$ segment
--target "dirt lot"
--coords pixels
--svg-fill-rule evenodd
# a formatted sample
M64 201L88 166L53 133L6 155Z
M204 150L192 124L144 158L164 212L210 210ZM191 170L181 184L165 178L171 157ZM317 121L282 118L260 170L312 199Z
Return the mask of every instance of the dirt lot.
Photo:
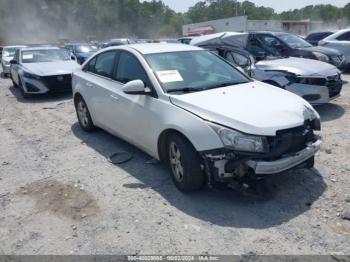
M206 190L188 195L180 193L174 186L166 169L136 148L102 131L91 134L84 133L78 126L71 96L40 97L24 100L8 79L0 79L0 254L198 254L324 254L328 253L350 254L350 221L345 219L346 212L350 218L350 85L345 86L342 96L330 104L317 108L322 118L324 145L318 157L315 171L300 170L272 177L264 182L263 191L258 195L252 196L229 190ZM122 151L130 152L133 156L132 161L116 166L108 161L109 155ZM350 82L350 74L345 79Z

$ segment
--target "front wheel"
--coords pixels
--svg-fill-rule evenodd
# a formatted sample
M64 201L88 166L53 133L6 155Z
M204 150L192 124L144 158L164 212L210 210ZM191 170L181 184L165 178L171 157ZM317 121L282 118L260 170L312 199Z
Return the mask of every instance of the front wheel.
M81 96L78 96L75 101L75 106L78 119L80 125L83 130L89 132L95 130L95 127L92 121L91 116L85 101L84 100Z
M25 99L30 97L31 96L27 93L26 92L24 89L23 85L20 78L19 79L19 84L17 85L20 91L23 98Z
M202 161L198 153L190 142L184 137L178 134L171 134L168 140L167 148L168 156L167 154L168 163L172 177L172 179L179 190L185 192L195 191L201 189L204 185L205 180L205 176L203 171L201 167Z
M15 88L18 88L18 86L13 79L12 75L11 77L12 83Z

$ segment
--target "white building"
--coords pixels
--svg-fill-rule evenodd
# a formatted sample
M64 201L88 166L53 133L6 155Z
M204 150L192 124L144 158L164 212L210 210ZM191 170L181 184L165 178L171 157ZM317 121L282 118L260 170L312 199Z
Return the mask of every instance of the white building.
M238 16L229 18L214 20L197 23L184 25L183 28L183 35L186 36L193 31L197 33L198 29L208 29L212 28L213 32L210 33L216 33L230 31L242 32L245 31L282 31L282 22L275 20L248 20L247 16Z
M214 20L191 24L184 25L183 28L183 35L185 36L189 34L192 31L199 28L212 27L215 33L219 32L232 31L244 31L247 27L247 17L245 16L240 16L236 17L222 19Z

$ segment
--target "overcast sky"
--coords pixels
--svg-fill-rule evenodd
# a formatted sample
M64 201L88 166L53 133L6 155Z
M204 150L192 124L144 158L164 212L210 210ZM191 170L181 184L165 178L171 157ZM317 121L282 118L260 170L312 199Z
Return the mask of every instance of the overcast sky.
M283 0L249 0L254 3L258 6L272 7L277 12L287 11L291 9L301 8L308 5L323 4L331 4L340 7L342 7L347 4L350 0L291 0L287 1ZM171 8L178 12L183 12L187 11L189 7L193 5L200 0L163 0L163 2Z

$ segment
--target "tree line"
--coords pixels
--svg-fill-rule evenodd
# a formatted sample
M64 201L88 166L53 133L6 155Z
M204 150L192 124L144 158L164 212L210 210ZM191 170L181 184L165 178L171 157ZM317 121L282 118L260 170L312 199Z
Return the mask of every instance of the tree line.
M350 22L350 2L343 9L332 5L312 5L278 14L273 8L257 6L249 1L240 2L236 0L210 0L200 1L183 13L176 12L167 6L160 0L147 1L133 0L0 0L0 40L4 41L8 40L20 42L46 42L55 41L59 38L68 38L74 40L84 39L88 36L94 36L101 40L116 37L137 37L141 38L172 37L180 36L183 24L199 22L235 16L246 15L250 19L273 19L294 20L305 19L322 20L328 23L336 23L340 18Z

